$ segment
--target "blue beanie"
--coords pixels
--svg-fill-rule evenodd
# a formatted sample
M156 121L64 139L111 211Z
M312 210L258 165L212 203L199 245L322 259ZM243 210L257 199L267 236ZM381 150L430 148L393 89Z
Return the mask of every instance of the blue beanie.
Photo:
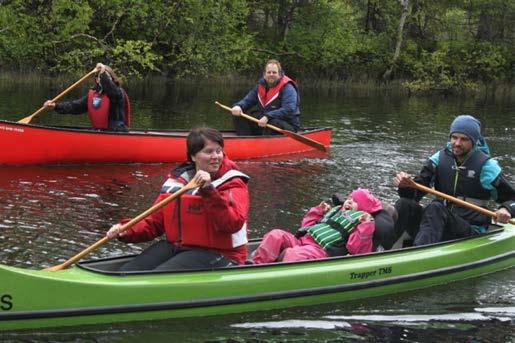
M450 127L450 135L456 132L464 134L471 139L471 140L475 146L476 144L481 137L481 124L479 120L474 117L470 115L460 115L455 118Z

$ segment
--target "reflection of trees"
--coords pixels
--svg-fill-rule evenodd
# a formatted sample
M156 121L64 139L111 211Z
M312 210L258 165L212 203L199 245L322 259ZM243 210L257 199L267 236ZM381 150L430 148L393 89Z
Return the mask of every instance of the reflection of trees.
M0 168L0 236L5 236L0 241L0 250L12 255L13 259L37 264L38 259L55 259L61 257L67 257L82 247L86 247L100 237L108 227L122 218L131 217L138 214L151 205L159 192L159 188L171 166L163 165L132 165L53 167ZM50 253L33 255L35 251Z

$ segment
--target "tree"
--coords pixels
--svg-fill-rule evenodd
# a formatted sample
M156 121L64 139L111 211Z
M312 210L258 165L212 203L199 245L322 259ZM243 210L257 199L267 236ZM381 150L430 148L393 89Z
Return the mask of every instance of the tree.
M409 0L399 0L401 7L401 14L398 26L396 44L394 53L391 61L388 67L382 76L383 80L387 80L391 78L390 77L400 55L401 45L402 45L404 29L405 23L410 11L410 7Z

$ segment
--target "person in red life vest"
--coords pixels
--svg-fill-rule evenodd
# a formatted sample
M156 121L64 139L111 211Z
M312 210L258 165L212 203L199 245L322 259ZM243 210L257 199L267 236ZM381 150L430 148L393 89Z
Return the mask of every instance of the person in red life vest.
M98 62L96 66L97 72L95 79L95 86L89 90L87 94L78 99L70 101L57 103L50 100L45 101L44 106L53 109L57 112L63 114L82 114L87 112L93 127L99 129L105 129L115 131L127 131L130 124L130 105L128 97L125 91L121 86L121 82L111 68Z
M327 202L323 202L309 210L302 220L301 227L296 234L280 229L273 229L264 236L261 243L252 255L252 262L256 264L268 263L281 261L288 262L315 259L352 254L370 253L373 249L373 237L375 229L375 223L372 214L382 210L382 203L367 189L358 188L351 193L342 205L331 207Z
M300 127L300 100L298 88L296 82L285 75L278 61L272 59L266 63L263 74L263 78L259 80L257 86L250 91L245 97L233 105L232 110L234 124L237 135L263 135L280 134L275 131L266 128L267 123L268 124L290 131L297 132ZM258 124L248 121L239 115L254 106L257 106L257 112L253 114L247 113L260 120Z
M240 171L235 163L226 157L223 150L224 144L221 132L211 128L195 128L187 136L187 161L173 169L162 187L156 203L179 189L193 179L204 183L201 187L188 192L124 232L119 233L119 228L126 220L112 226L106 235L111 238L116 237L127 243L133 243L149 241L164 234L166 238L152 245L122 267L122 271L157 270L168 271L175 270L220 268L244 263L247 255L247 222L249 206L249 197L247 185L249 177Z

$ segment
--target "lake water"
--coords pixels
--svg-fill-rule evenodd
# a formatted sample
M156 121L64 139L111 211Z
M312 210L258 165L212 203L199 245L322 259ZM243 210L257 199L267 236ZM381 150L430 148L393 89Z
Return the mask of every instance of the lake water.
M257 237L273 227L297 228L304 211L336 192L347 192L358 186L369 188L384 200L393 203L397 198L392 179L398 170L416 172L427 157L443 146L448 136L448 127L454 116L461 113L473 113L482 120L485 137L511 183L515 185L515 97L499 92L481 96L455 97L410 97L392 90L382 91L335 89L311 89L302 86L302 121L304 126L326 126L334 128L330 158L241 161L240 166L251 178L250 237ZM310 307L205 318L50 329L25 332L0 333L2 341L138 342L142 341L227 342L400 342L512 342L515 317L515 268L495 274L442 286L380 298ZM120 219L137 215L150 206L172 164L133 165L0 167L0 263L29 268L40 268L60 263L102 237L109 226ZM132 103L134 127L161 129L184 128L205 124L220 129L231 129L231 116L214 105L216 100L229 105L242 96L251 85L176 83L153 81L129 86ZM0 111L3 119L18 120L34 112L46 100L53 97L68 85L42 82L28 84L0 81ZM32 122L46 124L87 125L86 116L68 116L47 112L36 117ZM130 246L111 241L93 253L91 257L102 257L141 251L144 245Z

